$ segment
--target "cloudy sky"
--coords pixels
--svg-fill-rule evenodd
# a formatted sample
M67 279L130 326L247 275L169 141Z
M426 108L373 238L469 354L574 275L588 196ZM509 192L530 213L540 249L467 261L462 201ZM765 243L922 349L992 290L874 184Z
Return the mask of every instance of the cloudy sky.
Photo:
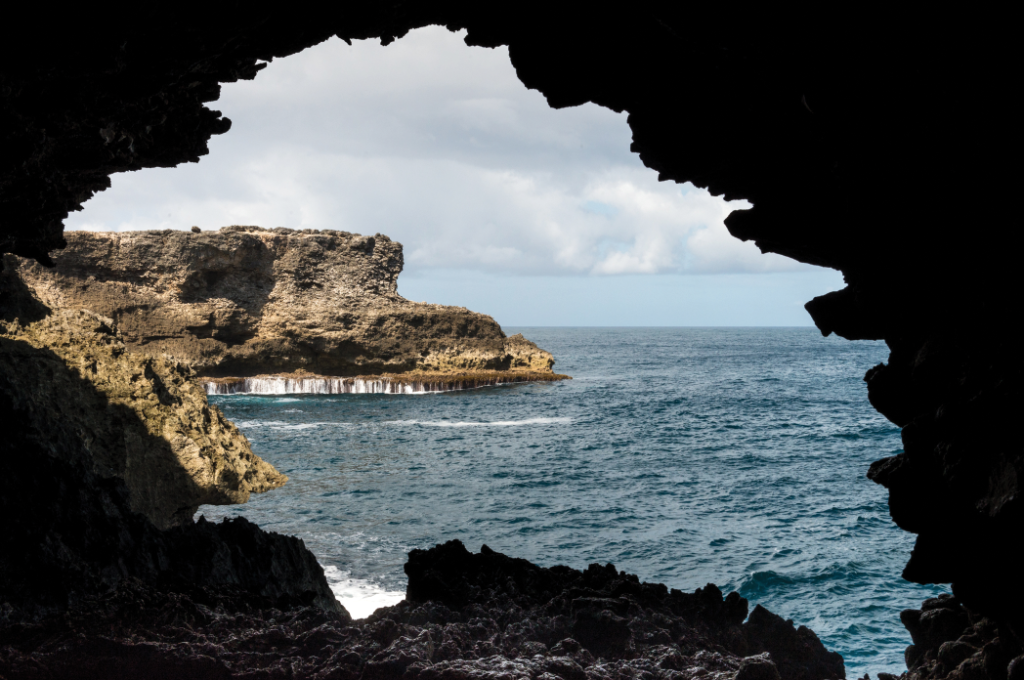
M722 221L732 210L750 208L746 201L727 202L689 184L662 183L629 152L630 133L625 116L590 104L556 111L517 79L505 49L467 48L460 35L435 27L417 30L385 48L376 41L356 41L351 47L336 38L287 59L273 61L254 81L225 85L220 101L210 104L234 121L231 132L210 141L211 154L198 163L113 176L113 186L67 220L67 228L101 230L216 228L232 224L344 230L363 234L384 233L405 245L406 269L399 281L399 292L411 299L462 305L490 314L505 325L806 325L811 322L801 305L811 297L842 287L841 275L761 252L729 236Z

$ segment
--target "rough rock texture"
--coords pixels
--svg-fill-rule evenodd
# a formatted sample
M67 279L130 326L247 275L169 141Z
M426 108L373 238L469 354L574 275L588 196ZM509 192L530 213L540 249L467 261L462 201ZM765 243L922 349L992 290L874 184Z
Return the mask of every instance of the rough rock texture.
M920 537L905 576L918 581L950 583L965 606L997 623L1001 636L1021 640L1024 601L1015 549L1024 533L1020 488L1022 451L1017 424L1022 407L1020 348L1006 329L1018 297L1022 232L1018 227L1016 159L1022 155L1016 90L1019 39L1012 7L813 7L639 0L602 12L579 11L575 3L482 3L465 0L396 1L311 8L267 2L213 6L114 4L101 13L85 5L56 13L42 4L0 44L0 249L43 260L62 243L61 220L119 172L197 160L211 135L227 131L230 122L203 106L218 97L219 83L255 77L263 60L286 56L334 35L347 39L380 37L385 44L415 27L434 23L468 31L469 45L507 45L519 77L557 108L591 102L629 113L634 150L660 177L751 200L755 208L728 217L730 232L766 250L843 271L848 287L807 305L820 329L852 339L883 338L893 351L890 361L868 375L871 401L905 430L906 452L873 468L872 477L889 488L895 521Z
M98 477L124 479L131 508L161 528L190 522L199 505L245 503L251 493L260 493L283 485L287 478L253 453L245 436L212 405L187 368L166 360L129 353L111 328L109 320L85 311L61 311L33 323L0 322L0 389L9 408L26 415L17 422L19 429L50 457L90 468Z
M410 581L406 600L359 622L314 608L263 609L204 592L173 594L125 582L115 593L78 604L63 618L31 623L0 619L0 676L15 678L159 677L164 678L334 678L348 680L505 680L513 678L583 680L822 680L846 677L840 656L825 649L813 634L756 607L745 624L748 602L733 592L726 598L714 584L689 594L639 580L610 566L592 565L582 572L565 567L546 569L484 549L474 555L454 541L427 551L413 550L406 568Z
M901 677L905 680L930 680L944 678L967 680L974 678L994 678L1020 680L1024 671L1024 645L1012 636L1002 635L995 621L972 614L954 596L941 595L924 602L920 610L911 609L901 612L901 619L911 633L913 644L906 650L906 661L909 671Z
M343 612L330 590L320 565L299 539L268 533L242 519L217 525L191 522L197 505L245 502L249 495L282 485L286 478L252 453L246 438L207 401L204 392L181 365L130 353L110 328L110 320L83 311L48 311L14 275L0 276L0 517L0 607L27 616L63 611L68 604L133 579L163 587L203 589L269 603L314 605L330 611Z
M218 232L149 231L120 233L67 233L68 247L54 254L54 269L8 256L6 265L16 269L44 303L55 309L86 309L113 319L130 349L152 356L168 356L210 376L248 376L301 369L321 374L346 376L404 371L526 370L550 372L554 358L520 335L507 338L493 318L463 308L407 301L397 293L397 278L403 266L402 246L379 234L369 237L334 231L226 227Z

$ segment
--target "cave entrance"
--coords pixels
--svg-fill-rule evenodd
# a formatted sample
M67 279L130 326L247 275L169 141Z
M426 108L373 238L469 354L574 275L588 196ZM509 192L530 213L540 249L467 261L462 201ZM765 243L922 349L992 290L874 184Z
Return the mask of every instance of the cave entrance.
M293 478L285 488L241 506L203 507L209 519L245 514L267 529L300 535L324 563L336 592L368 609L401 597L401 564L408 549L455 537L542 563L612 561L644 578L691 590L713 580L814 628L830 646L845 651L851 672L892 668L906 645L895 613L938 591L893 581L911 541L888 523L884 492L863 479L862 471L882 447L898 448L898 430L871 409L856 376L885 357L883 346L820 338L801 307L807 299L842 286L839 274L766 254L729 236L722 221L736 207L698 188L662 183L630 153L626 116L590 104L558 112L517 80L505 49L466 48L459 35L435 27L413 31L388 47L334 39L271 65L254 81L226 85L218 106L235 122L231 133L211 140L211 155L200 164L121 175L67 224L68 229L211 229L234 223L385 234L406 245L406 269L398 288L407 298L470 307L557 349L558 366L578 378L564 387L536 386L415 401L376 396L344 402L318 397L212 398L244 431L257 451ZM822 587L844 593L829 612L815 599ZM599 337L582 328L558 335L562 326L616 326ZM851 608L861 607L863 631L850 634ZM879 625L894 641L879 649Z

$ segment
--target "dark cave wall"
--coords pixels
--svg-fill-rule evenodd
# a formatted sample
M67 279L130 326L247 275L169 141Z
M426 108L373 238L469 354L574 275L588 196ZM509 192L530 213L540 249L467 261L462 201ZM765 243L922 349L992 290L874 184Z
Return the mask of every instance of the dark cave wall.
M726 221L733 234L771 252L843 271L848 288L815 299L807 307L821 330L852 339L884 339L893 351L889 362L867 374L869 395L875 407L904 429L905 453L873 465L870 476L890 490L894 521L920 537L904 576L915 581L953 583L954 593L973 609L994 617L1020 637L1023 596L1004 587L1020 572L1014 553L1024 534L1019 485L1023 458L1016 432L1021 364L1006 328L1020 287L1014 276L1021 238L1014 203L1021 137L1016 121L1017 44L1012 17L980 12L851 8L740 10L737 5L634 2L600 11L564 3L492 4L440 1L319 7L298 3L108 5L102 12L87 7L55 15L47 9L19 24L8 22L0 48L0 250L41 260L62 244L62 220L119 172L198 161L211 135L226 132L231 123L205 105L217 99L220 83L255 77L261 60L286 56L330 37L392 39L415 27L436 23L468 31L469 45L505 45L524 85L540 90L555 108L593 102L629 113L634 152L665 181L688 182L755 204Z

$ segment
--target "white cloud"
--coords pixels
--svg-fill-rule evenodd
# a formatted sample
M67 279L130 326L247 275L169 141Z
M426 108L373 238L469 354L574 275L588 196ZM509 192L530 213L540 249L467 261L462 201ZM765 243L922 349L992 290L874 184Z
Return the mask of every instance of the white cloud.
M750 207L745 201L728 203L694 187L662 183L629 152L630 132L623 115L592 105L554 111L537 92L527 90L516 77L505 49L468 48L458 35L433 27L419 30L385 48L370 40L349 46L335 39L283 60L275 60L255 81L226 85L217 107L235 122L232 131L211 141L211 154L200 163L115 176L112 188L90 201L83 212L68 220L67 228L112 230L217 227L229 224L339 229L362 233L382 232L405 244L408 270L463 268L513 274L619 274L761 272L807 268L783 257L761 255L755 246L731 238L722 222L732 209Z

